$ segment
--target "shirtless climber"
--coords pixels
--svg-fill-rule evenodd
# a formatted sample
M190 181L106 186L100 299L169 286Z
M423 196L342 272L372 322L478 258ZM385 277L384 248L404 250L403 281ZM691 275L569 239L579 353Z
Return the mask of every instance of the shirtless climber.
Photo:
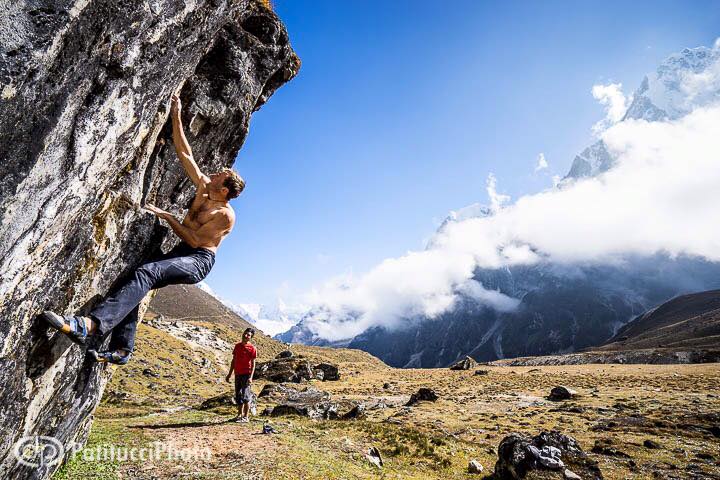
M173 284L194 284L204 279L214 264L217 248L233 227L236 216L228 201L239 196L245 186L244 180L235 172L227 168L218 173L207 176L199 170L183 131L181 120L181 103L178 95L173 95L171 101L171 114L173 129L173 139L177 154L187 174L198 189L187 214L181 223L170 213L149 204L145 206L146 210L166 221L182 241L169 252L139 267L120 288L93 309L88 316L68 315L62 316L50 311L43 312L42 316L51 326L65 334L76 343L85 344L90 335L106 336L112 332L108 351L87 351L98 362L106 362L124 365L130 358L133 349L139 314L139 304L150 290Z

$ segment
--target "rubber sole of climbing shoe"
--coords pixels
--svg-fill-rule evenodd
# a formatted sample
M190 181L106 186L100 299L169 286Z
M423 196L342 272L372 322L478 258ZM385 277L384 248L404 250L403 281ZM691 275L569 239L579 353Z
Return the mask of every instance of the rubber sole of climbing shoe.
M124 365L128 363L132 354L130 353L124 356L117 356L113 355L113 352L98 352L93 349L91 349L86 353L98 363L108 363L118 365Z
M77 337L74 333L70 325L66 323L63 317L51 311L45 311L39 316L53 328L66 335L70 340L79 345L85 345L85 339Z

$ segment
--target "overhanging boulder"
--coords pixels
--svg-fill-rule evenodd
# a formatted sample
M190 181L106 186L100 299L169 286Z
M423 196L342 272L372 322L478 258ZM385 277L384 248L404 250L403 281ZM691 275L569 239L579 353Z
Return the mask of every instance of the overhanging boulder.
M201 170L211 172L232 164L248 132L250 117L274 91L298 72L299 60L291 48L285 28L275 14L254 0L214 0L149 2L138 0L58 0L8 3L0 18L0 247L0 443L0 478L47 478L58 466L57 462L40 468L19 464L11 450L25 436L53 436L65 447L85 440L111 369L86 362L84 350L34 321L41 310L80 311L89 309L126 273L160 249L169 249L177 238L155 219L137 208L148 201L179 215L194 193L174 153L168 117L168 99L179 88L186 132Z

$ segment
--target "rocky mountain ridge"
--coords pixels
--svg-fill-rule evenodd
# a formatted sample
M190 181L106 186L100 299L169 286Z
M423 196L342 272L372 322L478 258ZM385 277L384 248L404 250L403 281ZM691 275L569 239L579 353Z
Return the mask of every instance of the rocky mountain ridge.
M452 310L432 319L417 317L403 322L404 327L392 329L376 326L338 344L368 351L395 367L444 367L468 354L481 361L532 355L564 354L602 344L634 317L678 295L720 287L720 266L698 258L683 257L673 258L659 253L652 257L625 257L619 264L607 265L588 263L557 265L547 262L531 266L516 266L497 269L476 269L473 279L485 287L521 301L516 311L508 313L499 312L463 296ZM711 82L701 83L695 79L720 67L720 46L686 49L668 58L656 71L645 78L636 92L622 121L643 120L675 120L697 106L713 103L720 95L720 85ZM616 160L603 141L599 140L577 156L559 188L586 178L601 175L613 167ZM286 341L320 345L331 344L312 331L311 322L302 322L278 337ZM449 216L440 228L440 233L448 224L471 218L492 215L492 209L477 204Z

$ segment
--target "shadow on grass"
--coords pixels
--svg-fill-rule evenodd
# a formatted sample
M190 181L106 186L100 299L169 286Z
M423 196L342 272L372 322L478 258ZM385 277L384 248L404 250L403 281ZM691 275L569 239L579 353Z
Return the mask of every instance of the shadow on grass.
M176 423L148 425L131 425L127 428L145 430L143 429L152 430L168 429L177 428L184 428L203 427L208 426L221 425L231 423L236 423L233 418L218 422L217 421L211 422L197 422L199 421L192 422Z

